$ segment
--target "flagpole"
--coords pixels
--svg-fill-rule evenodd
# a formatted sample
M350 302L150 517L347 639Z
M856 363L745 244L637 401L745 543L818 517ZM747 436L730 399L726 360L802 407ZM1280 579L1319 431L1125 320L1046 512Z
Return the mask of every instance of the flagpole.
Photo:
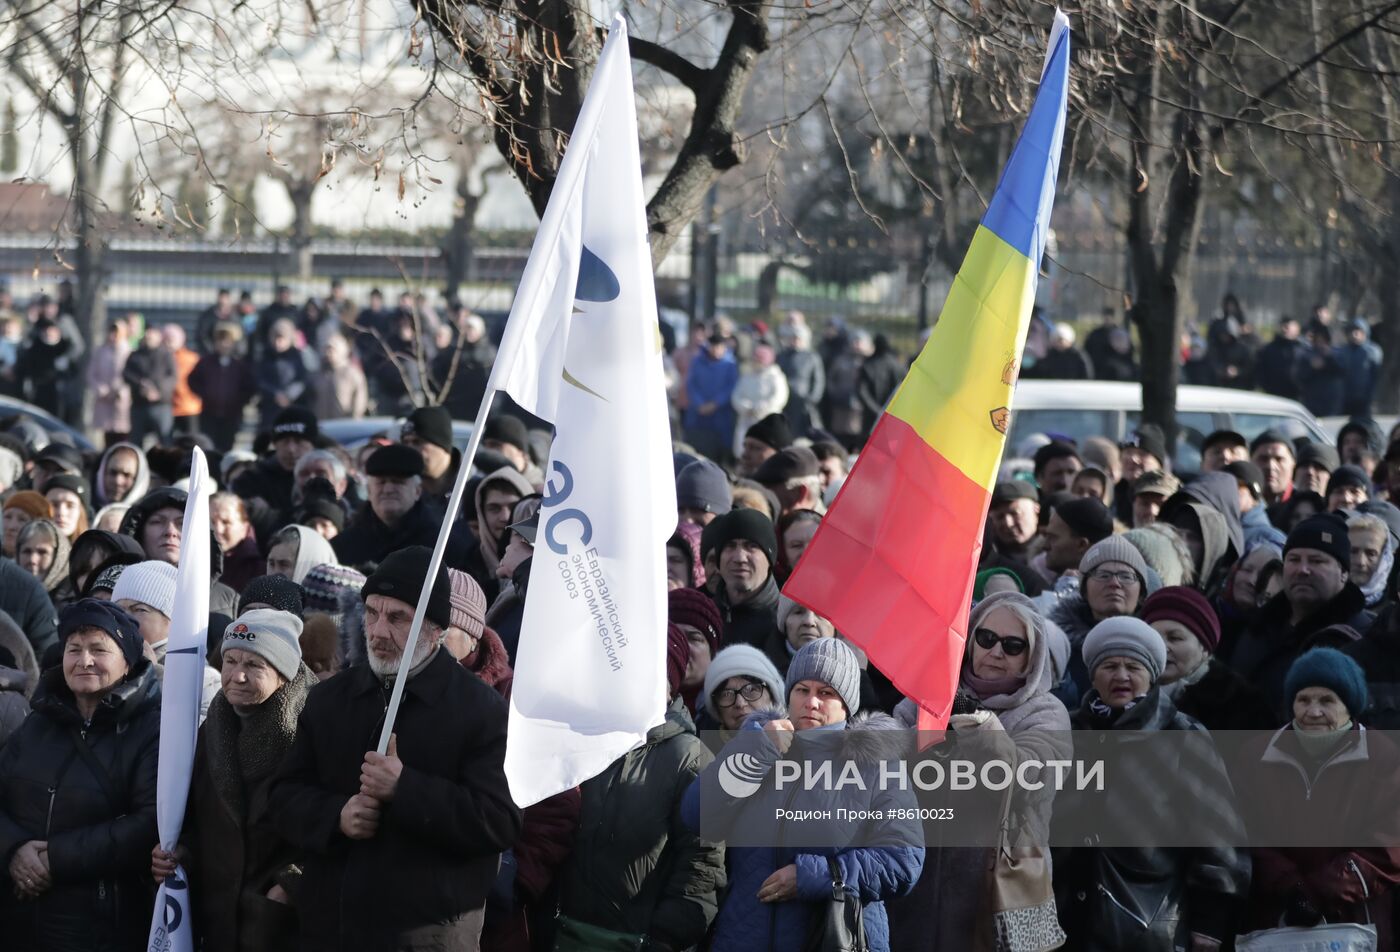
M447 545L483 433L487 416L497 390L488 383L451 493L415 610L408 638L404 646L376 752L382 755L386 753L402 698L407 676L425 617L433 585L440 570Z

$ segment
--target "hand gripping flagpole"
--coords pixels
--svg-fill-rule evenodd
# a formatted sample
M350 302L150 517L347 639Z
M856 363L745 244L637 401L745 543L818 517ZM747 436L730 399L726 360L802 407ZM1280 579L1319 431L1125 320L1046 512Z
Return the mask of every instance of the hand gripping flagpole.
M414 614L408 638L403 650L377 749L380 755L386 754L398 710L401 704L408 669L412 663L433 585L440 570L450 536L484 431L484 425L496 390L488 383L448 503Z

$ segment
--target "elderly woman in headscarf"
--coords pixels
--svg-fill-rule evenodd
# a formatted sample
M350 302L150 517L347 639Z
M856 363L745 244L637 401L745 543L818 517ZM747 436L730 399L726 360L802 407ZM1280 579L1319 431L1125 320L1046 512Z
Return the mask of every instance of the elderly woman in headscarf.
M74 598L74 590L69 577L69 560L71 544L62 531L50 520L40 519L29 523L18 533L16 560L23 569L39 579L56 608L61 608Z
M1055 683L1050 651L1053 641L1065 639L1063 633L1037 611L1033 602L1021 593L1001 592L986 596L971 613L960 681L962 691L976 700L982 709L979 715L954 715L949 725L959 738L975 733L974 743L985 743L1001 751L1001 758L1014 767L1024 761L1068 760L1072 754L1068 711L1050 692ZM985 874L990 864L990 848L946 848L929 850L922 876L909 897L889 903L891 948L954 948L966 946L970 936L995 933L989 910L992 882ZM1048 783L1045 789L1014 801L1007 830L1010 847L1048 846L1053 791ZM1061 937L1054 901L1022 912L1023 924L1038 934ZM908 699L896 711L896 717L913 729L918 711Z
M1065 949L1098 952L1215 952L1231 933L1234 917L1249 881L1249 857L1234 847L1244 836L1227 775L1208 733L1198 722L1180 713L1159 683L1168 658L1162 636L1140 618L1121 616L1099 622L1082 642L1081 651L1092 685L1072 719L1077 756L1088 761L1106 757L1107 744L1123 749L1112 733L1128 732L1129 743L1146 731L1196 732L1194 736L1167 743L1135 745L1134 770L1116 773L1126 781L1101 791L1067 788L1055 801L1056 840L1111 845L1070 847L1055 853L1055 890L1062 923L1068 936ZM1158 843L1185 822L1198 822L1201 847L1177 848L1116 843ZM1182 804L1190 804L1191 816L1183 815Z
M331 544L318 533L307 527L299 525L288 525L277 531L270 539L267 560L267 574L284 576L299 584L303 582L309 572L319 565L338 565L338 560Z
M268 793L281 761L295 739L299 715L317 678L303 662L299 640L304 625L298 616L270 608L245 612L225 628L221 645L221 688L210 704L209 714L199 734L181 843L174 854L155 847L152 851L152 873L158 881L173 873L176 854L183 855L190 878L196 929L205 952L230 952L293 949L296 942L295 912L289 898L299 874L297 851L276 833L268 817Z
M33 712L0 752L0 854L8 858L8 887L0 891L0 912L7 948L68 952L136 948L144 945L151 922L153 893L143 871L151 843L157 838L156 799L161 687L152 664L144 658L137 621L115 605L86 598L67 607L60 613L61 665L45 670L32 700Z
M52 508L49 502L42 494L29 490L23 490L15 493L5 500L3 507L3 541L0 545L4 556L11 559L15 558L19 531L27 524L36 519L52 519Z
M1375 515L1359 514L1350 517L1347 522L1351 545L1350 580L1360 588L1369 609L1379 605L1385 597L1387 584L1395 564L1396 542L1385 522Z

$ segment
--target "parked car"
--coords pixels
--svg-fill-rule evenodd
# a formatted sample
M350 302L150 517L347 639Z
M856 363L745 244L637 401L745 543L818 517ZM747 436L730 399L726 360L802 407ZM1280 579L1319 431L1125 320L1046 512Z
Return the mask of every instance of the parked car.
M405 419L401 417L378 416L374 417L333 419L319 422L318 426L321 433L352 451L362 446L375 436L383 434L396 441ZM473 422L453 420L453 442L457 449L465 451L473 430Z
M1141 418L1141 389L1138 383L1094 381L1021 380L1015 390L1008 444L1012 448L1034 432L1068 436L1078 441L1101 434L1118 441L1133 430ZM1173 466L1178 473L1194 473L1200 469L1200 445L1211 432L1222 429L1235 430L1250 440L1268 428L1280 430L1291 439L1302 437L1331 445L1333 437L1305 407L1293 400L1242 390L1185 385L1177 389L1177 417L1180 433Z
M21 418L38 424L56 442L70 443L86 453L95 452L96 448L86 435L39 407L18 399L6 396L0 396L0 431L3 431Z

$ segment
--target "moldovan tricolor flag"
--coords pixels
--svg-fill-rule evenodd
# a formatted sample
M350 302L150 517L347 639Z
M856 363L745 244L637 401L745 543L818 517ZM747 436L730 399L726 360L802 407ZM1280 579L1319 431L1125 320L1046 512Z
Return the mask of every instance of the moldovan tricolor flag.
M1065 119L1070 41L1067 18L1057 11L1035 102L929 340L875 427L853 470L784 589L784 594L833 621L903 693L915 699L939 729L946 724L962 665L968 612L985 520L1009 424L1012 394L1029 321L1053 200Z
M677 519L659 328L647 231L626 25L617 17L603 49L522 277L488 388L505 390L522 406L555 426L517 656L510 709L505 769L515 803L527 806L597 775L664 720L667 692L665 662L667 595L664 551Z
M185 813L193 765L206 662L210 585L210 479L202 450L194 448L187 502L183 521L181 556L177 574L175 607L169 630L162 690L157 802L158 835L163 849L174 850L178 842ZM148 944L149 952L191 952L194 948L191 901L186 871L178 865L175 874L163 880L158 890Z

